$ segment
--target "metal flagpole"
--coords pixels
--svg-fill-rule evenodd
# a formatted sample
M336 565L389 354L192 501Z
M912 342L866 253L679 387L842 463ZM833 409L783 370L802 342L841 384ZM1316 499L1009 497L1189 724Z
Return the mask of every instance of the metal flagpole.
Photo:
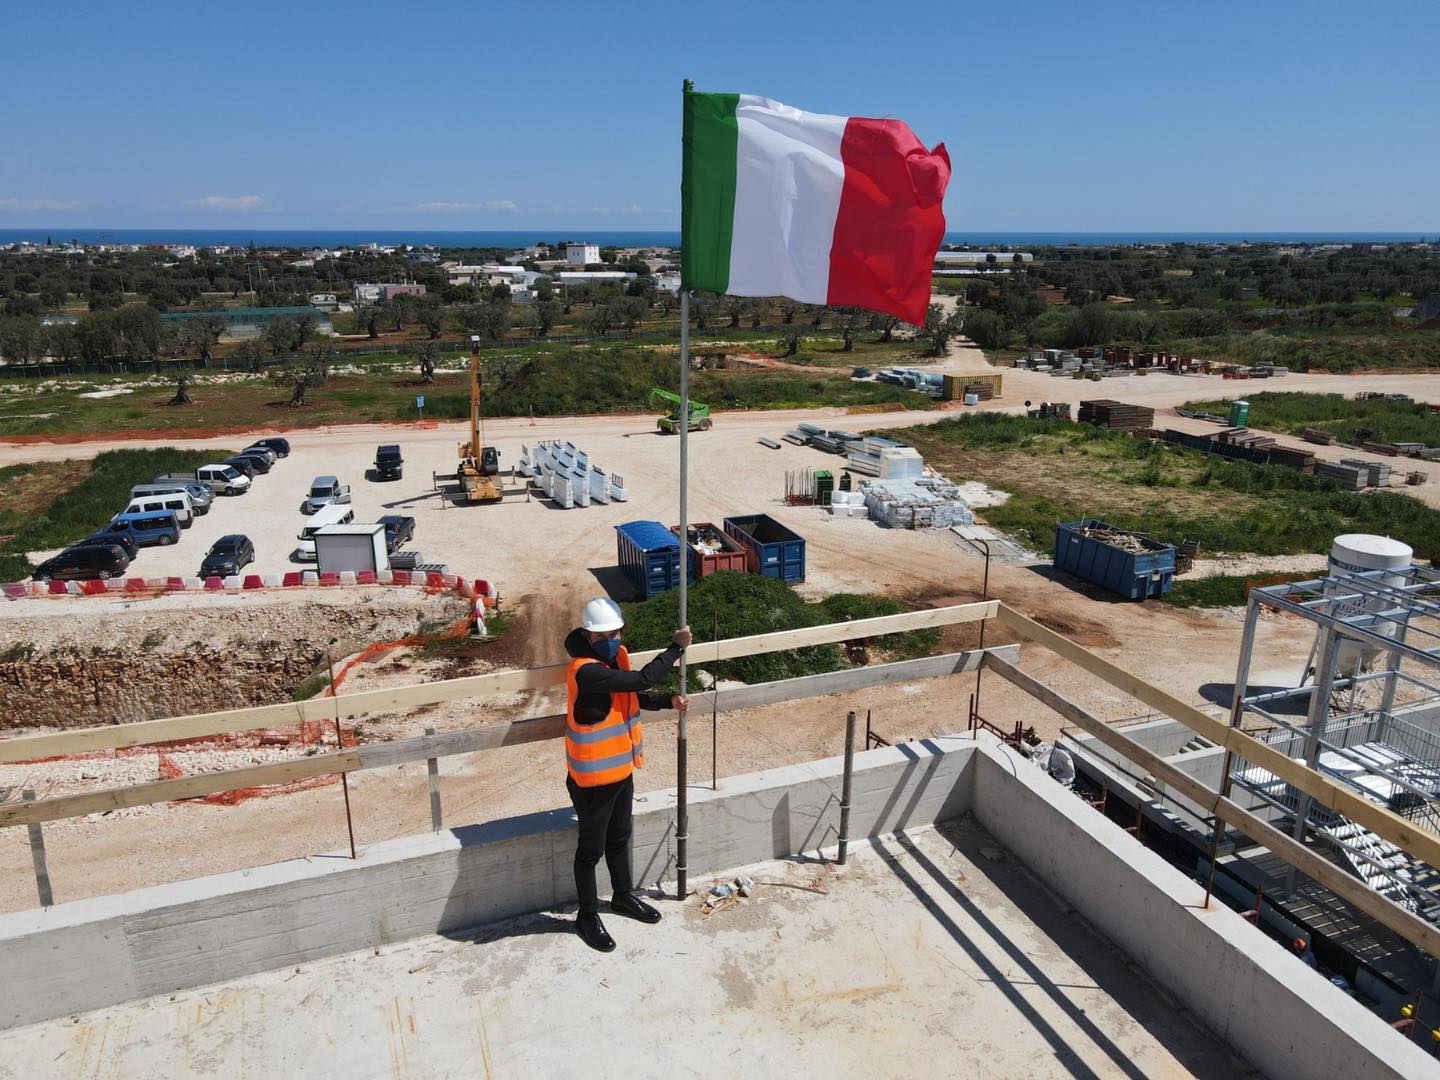
M680 340L679 473L679 534L681 546L678 603L678 628L687 626L688 580L688 504L689 352L689 293L682 285L680 312ZM678 712L677 755L677 819L676 830L677 852L677 899L684 900L687 894L687 850L688 828L687 785L687 710ZM679 694L685 694L687 686L687 663L683 652L678 664Z

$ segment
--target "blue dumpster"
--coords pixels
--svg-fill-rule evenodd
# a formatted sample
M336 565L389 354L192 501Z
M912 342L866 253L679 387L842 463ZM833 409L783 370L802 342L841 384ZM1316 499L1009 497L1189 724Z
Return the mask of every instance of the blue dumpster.
M679 585L681 568L681 546L678 537L657 521L635 521L616 526L617 536L617 563L638 595L645 599Z
M1172 590L1176 561L1176 548L1141 535L1117 530L1096 518L1057 525L1054 555L1054 566L1130 599L1141 599L1160 596ZM1106 531L1123 533L1132 538L1142 550L1131 551L1106 540L1103 535Z

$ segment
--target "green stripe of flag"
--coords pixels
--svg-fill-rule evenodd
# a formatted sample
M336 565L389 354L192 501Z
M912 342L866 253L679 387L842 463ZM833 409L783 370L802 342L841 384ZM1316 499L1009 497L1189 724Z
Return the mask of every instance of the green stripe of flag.
M682 287L724 293L728 289L735 199L738 132L736 116L739 94L698 93L687 90L684 94L682 177Z

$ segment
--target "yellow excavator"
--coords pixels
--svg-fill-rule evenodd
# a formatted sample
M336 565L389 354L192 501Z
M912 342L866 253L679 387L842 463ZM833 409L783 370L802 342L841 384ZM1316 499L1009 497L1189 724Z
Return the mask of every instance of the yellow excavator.
M462 487L465 503L497 502L503 498L503 491L497 479L499 472L499 451L494 447L483 444L483 421L481 409L481 389L479 343L479 336L472 336L472 351L470 367L470 440L459 446L460 465L455 476Z

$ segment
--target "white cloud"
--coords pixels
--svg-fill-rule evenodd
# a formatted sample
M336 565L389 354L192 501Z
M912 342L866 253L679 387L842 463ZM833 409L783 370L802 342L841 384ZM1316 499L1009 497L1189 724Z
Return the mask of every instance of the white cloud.
M229 196L210 195L189 200L185 205L209 209L239 211L250 211L259 209L264 206L265 201L262 197L255 195Z
M410 209L415 212L434 213L452 213L470 210L483 209L488 211L514 213L521 209L513 200L504 199L483 202L463 201L434 201L415 204Z
M23 211L70 210L82 208L89 206L89 202L48 199L23 199L12 197L0 197L0 209Z

